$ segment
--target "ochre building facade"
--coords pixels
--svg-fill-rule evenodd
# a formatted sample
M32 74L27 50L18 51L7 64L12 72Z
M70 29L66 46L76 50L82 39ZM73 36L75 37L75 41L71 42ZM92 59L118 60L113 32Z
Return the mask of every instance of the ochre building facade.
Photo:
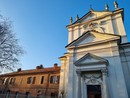
M48 98L53 97L53 98L57 98L58 97L59 87L60 71L60 66L59 68L57 64L54 64L54 67L47 68L43 68L43 66L41 65L36 67L36 69L30 70L22 70L20 69L16 72L0 75L0 81L1 79L0 86L0 93L3 94L3 98L5 97L7 98L12 95L12 97L10 98L25 98L23 97L29 98L30 95L30 98L38 98L42 96L48 96Z

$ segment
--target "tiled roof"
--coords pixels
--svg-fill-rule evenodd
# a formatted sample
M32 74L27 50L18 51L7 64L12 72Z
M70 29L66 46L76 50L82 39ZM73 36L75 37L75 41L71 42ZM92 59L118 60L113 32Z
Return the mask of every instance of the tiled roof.
M60 72L60 67L56 66L58 67L53 67L45 68L37 69L23 70L15 72L4 74L0 75L0 77L5 76L13 76L22 75L35 74L43 73L47 73Z

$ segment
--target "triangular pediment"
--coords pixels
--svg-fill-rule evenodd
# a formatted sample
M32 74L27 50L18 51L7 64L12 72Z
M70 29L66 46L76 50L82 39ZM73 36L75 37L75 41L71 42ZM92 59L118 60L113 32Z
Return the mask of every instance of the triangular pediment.
M92 19L96 18L96 14L95 14L91 12L91 13L85 16L84 17L80 22L86 21Z
M100 12L96 11L91 11L83 17L79 22L82 22L90 20L96 18L106 15L111 13L112 12L104 11Z
M82 57L74 63L76 66L87 65L98 64L102 64L100 63L105 64L107 65L108 63L109 62L105 59L95 55L89 53L87 54L86 55Z
M100 42L101 43L108 41L120 39L120 36L112 34L104 33L100 33L96 31L92 30L93 31L88 31L86 32L78 38L72 42L68 45L66 47L76 46L80 46L88 44L95 44Z
M99 17L107 15L113 13L109 11L98 11L90 10L90 11L78 20L72 24L81 23L83 23L81 22L87 21L92 19L99 18Z

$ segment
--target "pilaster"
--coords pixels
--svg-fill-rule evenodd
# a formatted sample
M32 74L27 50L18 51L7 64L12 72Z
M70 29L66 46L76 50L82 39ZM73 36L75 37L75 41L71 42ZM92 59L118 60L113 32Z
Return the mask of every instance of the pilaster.
M108 93L107 80L107 69L105 68L103 69L101 69L103 82L103 98L110 98L108 97Z
M82 98L81 95L81 72L79 71L77 71L78 81L78 87L77 94L78 98Z

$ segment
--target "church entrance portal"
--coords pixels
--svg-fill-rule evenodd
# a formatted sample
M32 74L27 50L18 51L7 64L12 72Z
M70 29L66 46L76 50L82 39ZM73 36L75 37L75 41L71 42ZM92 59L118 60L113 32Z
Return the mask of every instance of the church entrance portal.
M87 85L87 95L88 97L86 98L102 98L101 95L101 86L99 85Z

